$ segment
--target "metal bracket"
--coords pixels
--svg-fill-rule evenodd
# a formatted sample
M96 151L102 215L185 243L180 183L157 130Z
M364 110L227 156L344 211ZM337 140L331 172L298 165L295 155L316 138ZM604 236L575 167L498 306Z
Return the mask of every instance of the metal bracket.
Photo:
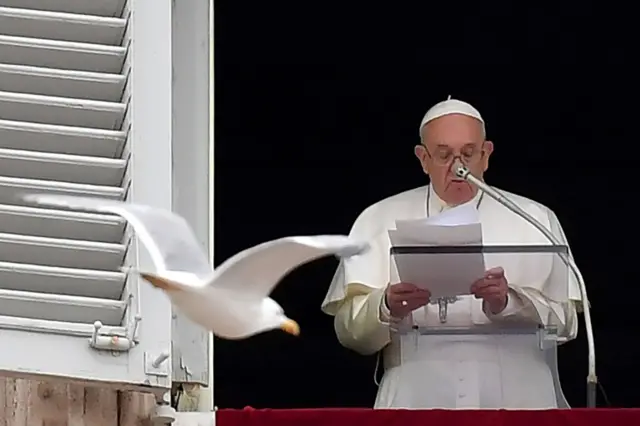
M538 339L539 349L542 351L549 349L550 345L557 345L558 340L557 331L554 327L546 327L542 326L538 328Z
M180 365L181 369L185 372L185 375L189 378L191 375L192 377L192 372L186 364L184 359L185 358L181 356L180 359Z
M170 351L164 351L159 354L151 354L147 352L144 353L145 374L163 377L167 377L169 374L169 365Z
M539 350L544 351L546 347L545 343L546 337L546 332L543 328L539 328L537 332Z

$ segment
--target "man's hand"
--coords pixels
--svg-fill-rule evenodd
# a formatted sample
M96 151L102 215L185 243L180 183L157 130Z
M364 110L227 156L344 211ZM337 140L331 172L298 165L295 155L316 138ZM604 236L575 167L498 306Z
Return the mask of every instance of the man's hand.
M405 283L398 283L389 286L386 291L385 298L385 302L391 313L391 316L395 318L401 319L405 317L414 310L426 305L430 299L430 293L428 290L419 288L413 284Z
M494 314L498 314L506 308L508 300L508 293L509 287L502 268L498 267L486 271L485 276L481 279L475 282L471 287L471 293L478 299L483 299L484 307Z

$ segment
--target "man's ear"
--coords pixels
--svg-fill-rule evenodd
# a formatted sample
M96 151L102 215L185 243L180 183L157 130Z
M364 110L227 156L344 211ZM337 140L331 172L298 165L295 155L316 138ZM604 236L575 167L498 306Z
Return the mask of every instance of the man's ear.
M494 145L492 141L488 140L486 142L485 140L484 149L485 151L487 156L491 155L494 149Z
M429 174L427 166L428 154L425 147L420 144L415 146L414 151L415 156L417 157L420 162L420 163L425 174Z
M492 141L486 140L483 146L483 173L484 171L485 173L488 168L489 162L489 158L493 152L494 148L494 145Z

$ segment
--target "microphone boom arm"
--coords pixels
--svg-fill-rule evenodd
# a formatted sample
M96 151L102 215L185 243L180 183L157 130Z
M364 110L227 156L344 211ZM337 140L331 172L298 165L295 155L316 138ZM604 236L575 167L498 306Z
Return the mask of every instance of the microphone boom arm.
M587 388L587 407L592 408L596 408L596 396L598 380L596 373L596 362L595 347L590 312L590 306L587 294L586 286L577 266L571 256L566 253L559 253L560 258L572 272L575 276L578 282L582 301L582 305L585 319L585 325L588 347L588 365ZM487 184L470 173L470 171L464 165L460 164L454 166L454 171L457 177L464 179L478 187L482 191L517 215L524 219L542 233L549 241L555 245L565 245L553 233L527 212L515 203Z

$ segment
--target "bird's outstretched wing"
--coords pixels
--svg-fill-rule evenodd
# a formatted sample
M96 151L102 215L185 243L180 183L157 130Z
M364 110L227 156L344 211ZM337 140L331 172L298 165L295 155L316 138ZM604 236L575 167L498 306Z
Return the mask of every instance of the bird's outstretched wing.
M158 272L177 271L192 273L201 279L209 279L213 272L210 264L199 244L189 225L184 218L169 211L148 206L96 198L39 194L23 195L24 201L54 207L64 207L73 209L116 214L124 218L133 228L140 241L147 249Z
M210 284L215 287L229 289L248 298L260 298L268 296L279 282L292 270L304 264L324 256L331 255L342 257L348 257L364 253L370 247L367 243L356 241L346 236L334 235L322 235L318 236L307 236L287 237L267 242L243 251L233 256L227 260L214 271L214 277Z

